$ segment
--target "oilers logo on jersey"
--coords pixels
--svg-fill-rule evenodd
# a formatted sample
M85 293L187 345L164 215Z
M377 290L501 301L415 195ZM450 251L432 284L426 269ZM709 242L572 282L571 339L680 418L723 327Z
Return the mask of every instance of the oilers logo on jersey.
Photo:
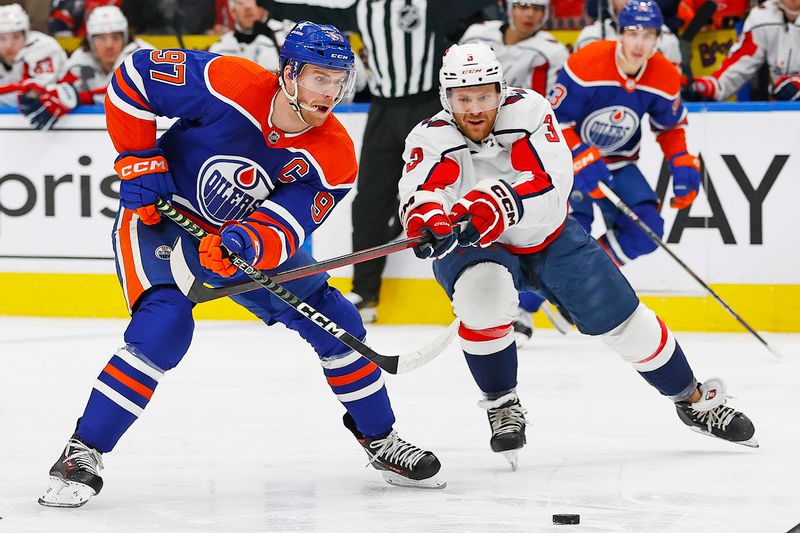
M266 171L254 161L240 156L219 155L210 157L201 167L198 177L198 204L204 217L217 224L222 224L227 220L244 218L259 206L261 202L274 189Z
M640 117L630 108L623 106L608 106L593 112L583 121L580 134L582 138L602 151L613 152L626 144L640 128Z

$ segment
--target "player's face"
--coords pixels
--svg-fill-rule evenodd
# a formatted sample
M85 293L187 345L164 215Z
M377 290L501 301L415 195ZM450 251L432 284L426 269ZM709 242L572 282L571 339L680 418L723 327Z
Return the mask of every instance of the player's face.
M638 70L646 60L650 58L655 50L657 45L658 36L655 29L642 29L626 28L620 35L622 55L627 67L634 70Z
M448 89L448 100L456 123L464 135L474 142L480 142L489 135L494 125L497 115L500 102L500 96L496 83L476 86Z
M231 11L234 19L239 27L245 30L251 30L255 22L261 18L262 11L257 4L255 0L234 0Z
M310 65L306 65L302 69L297 79L297 84L299 93L298 100L306 106L314 108L313 110L302 108L303 117L309 125L318 126L322 124L331 112L334 106L345 96L349 93L354 72L350 71L342 71L323 68Z
M92 46L99 62L103 65L112 66L121 52L124 46L124 36L122 32L98 34L92 37Z
M13 63L21 49L24 47L25 41L25 36L24 32L10 32L6 33L0 33L0 58L2 58L3 62L9 65Z
M800 0L781 0L780 4L787 9L794 12L800 11ZM787 15L791 15L788 12ZM796 19L796 14L795 17Z
M544 6L520 3L522 4L512 4L512 12L511 14L514 27L520 35L532 36L541 25L545 15L545 10Z

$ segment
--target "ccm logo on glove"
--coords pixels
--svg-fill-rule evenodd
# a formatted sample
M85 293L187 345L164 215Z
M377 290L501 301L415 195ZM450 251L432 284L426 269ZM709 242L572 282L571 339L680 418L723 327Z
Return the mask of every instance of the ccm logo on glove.
M133 157L128 157L121 160L118 164L117 172L121 179L129 179L137 177L144 174L149 174L155 172L164 172L168 170L167 161L160 156L152 159L137 160ZM136 161L131 163L131 158Z

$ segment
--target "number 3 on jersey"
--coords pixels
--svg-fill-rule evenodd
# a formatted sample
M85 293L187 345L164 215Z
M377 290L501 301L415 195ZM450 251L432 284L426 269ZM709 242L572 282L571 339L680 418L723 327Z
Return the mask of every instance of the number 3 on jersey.
M177 86L183 86L185 83L185 66L186 56L185 52L178 50L152 50L150 57L151 62L157 65L164 65L163 70L150 69L150 76L152 80Z

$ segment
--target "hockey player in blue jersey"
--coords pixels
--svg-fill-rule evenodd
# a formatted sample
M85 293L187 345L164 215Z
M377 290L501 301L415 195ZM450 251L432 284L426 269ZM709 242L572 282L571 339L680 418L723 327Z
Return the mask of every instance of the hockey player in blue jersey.
M598 337L630 364L651 387L674 402L679 418L695 431L754 447L754 426L745 415L726 405L725 386L717 377L698 382L676 337L663 321L639 299L623 275L600 246L566 210L573 183L572 155L548 101L533 91L505 86L501 66L489 46L481 42L450 47L440 72L440 93L444 110L416 126L406 138L405 165L400 185L401 201L400 216L409 238L426 234L437 238L429 247L414 249L418 256L434 257L433 274L450 298L460 325L458 333L468 368L483 396L478 405L486 410L491 431L490 449L507 456L515 467L517 451L525 444L526 412L517 393L517 355L512 325L520 290L536 290L568 312L582 333ZM466 225L455 235L453 225Z
M198 246L187 241L184 253L207 268L207 281L217 284L243 277L224 255L221 245L262 269L297 267L315 261L300 247L354 184L357 168L352 140L330 111L353 88L355 59L346 38L335 28L302 21L293 28L281 49L281 78L247 60L187 50L142 50L131 55L114 74L106 102L108 130L119 155L115 167L120 177L120 207L113 234L117 271L131 315L122 346L112 356L95 383L87 405L68 444L50 471L50 485L38 502L46 506L78 507L101 490L101 455L110 451L148 404L162 376L177 365L189 347L193 332L192 304L175 286L167 260L172 243L185 232L170 221L162 221L153 204L158 197L171 200L174 206L211 233ZM370 462L392 484L437 488L445 486L437 475L440 465L436 456L399 438L393 427L395 420L380 369L338 341L266 291L255 291L232 298L269 325L278 321L299 334L315 349L330 387L346 409L344 423L367 452ZM287 282L285 287L363 340L365 331L356 308L328 283L324 274ZM178 121L156 141L155 116L179 117Z
M635 164L638 158L643 116L648 113L651 127L672 171L674 196L670 202L671 208L687 209L698 194L701 179L699 160L688 152L684 129L687 122L687 113L680 100L680 73L670 61L656 50L663 19L657 4L651 0L631 0L619 13L620 32L617 41L598 41L588 45L572 55L561 72L549 98L573 155L575 184L570 200L574 216L588 232L593 222L593 202L599 204L608 230L598 240L618 266L653 251L658 247L641 229L604 197L596 186L602 180L660 237L663 233L663 219L660 215L657 196Z

